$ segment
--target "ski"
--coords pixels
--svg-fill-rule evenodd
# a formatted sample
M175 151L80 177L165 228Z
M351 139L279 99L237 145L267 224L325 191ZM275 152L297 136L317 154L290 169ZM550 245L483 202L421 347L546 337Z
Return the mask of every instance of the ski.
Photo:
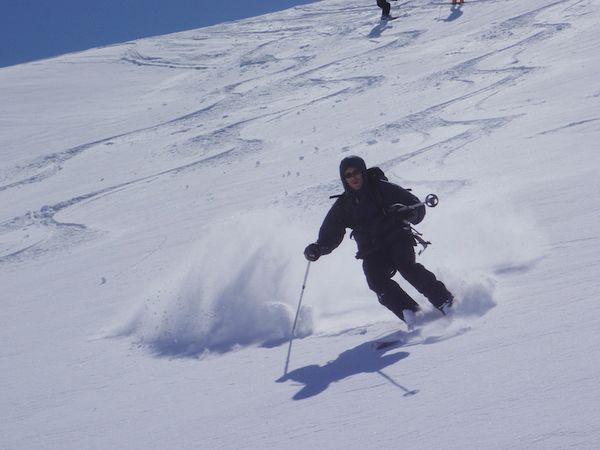
M392 339L394 340L389 340L375 341L373 344L373 348L376 350L381 350L397 345L401 344L404 342L400 339Z

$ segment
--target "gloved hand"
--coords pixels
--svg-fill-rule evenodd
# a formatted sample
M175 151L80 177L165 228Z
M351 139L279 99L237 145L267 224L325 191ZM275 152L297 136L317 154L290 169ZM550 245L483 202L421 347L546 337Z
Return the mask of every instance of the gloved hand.
M305 248L304 253L305 258L309 261L313 262L317 260L318 260L321 255L321 251L320 247L318 243L311 243Z
M395 214L399 214L404 213L408 211L408 207L405 205L401 203L394 203L396 204L392 204L389 208L389 212Z
M400 203L396 203L389 207L389 212L395 216L398 220L403 221L407 221L412 222L416 216L416 212L415 209L411 209L405 205Z

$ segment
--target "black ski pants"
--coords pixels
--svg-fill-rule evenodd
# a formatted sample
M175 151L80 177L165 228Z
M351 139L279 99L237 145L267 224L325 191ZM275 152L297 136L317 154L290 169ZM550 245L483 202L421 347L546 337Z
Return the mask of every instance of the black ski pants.
M385 306L401 319L403 319L402 311L406 309L417 311L419 306L412 297L401 288L392 278L396 270L407 281L419 292L427 298L435 307L439 307L451 295L444 284L436 278L434 274L416 261L412 237L396 239L392 243L365 257L363 261L363 268L369 288L376 293L380 303Z
M391 7L391 4L385 0L377 0L377 6L381 8L382 10L382 14L385 15L389 15Z

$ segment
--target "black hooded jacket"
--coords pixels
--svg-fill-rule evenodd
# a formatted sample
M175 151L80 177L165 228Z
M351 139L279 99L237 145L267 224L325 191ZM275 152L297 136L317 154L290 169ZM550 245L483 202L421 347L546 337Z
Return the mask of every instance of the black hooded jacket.
M402 241L410 245L415 245L411 230L401 223L403 218L414 224L421 222L425 214L425 206L414 209L410 216L400 216L389 212L389 206L398 203L409 205L419 203L419 199L408 191L395 184L386 181L370 179L364 160L356 156L352 156L343 159L340 164L340 175L345 191L333 204L325 218L319 232L318 243L322 254L328 254L341 244L347 227L353 230L351 237L355 238L358 248L357 258L362 258L398 241ZM344 173L350 166L362 171L363 187L357 191L352 190L348 185L344 177Z

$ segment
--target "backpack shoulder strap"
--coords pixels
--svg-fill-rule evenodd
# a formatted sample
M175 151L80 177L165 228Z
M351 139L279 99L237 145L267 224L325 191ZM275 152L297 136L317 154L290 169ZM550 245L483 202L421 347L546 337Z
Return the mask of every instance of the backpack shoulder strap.
M387 179L384 176L385 180L381 179L373 180L371 183L371 187L374 194L374 197L378 207L380 208L384 216L388 216L388 213L384 198L380 188L379 187L380 183L388 183ZM378 167L377 169L381 170Z

